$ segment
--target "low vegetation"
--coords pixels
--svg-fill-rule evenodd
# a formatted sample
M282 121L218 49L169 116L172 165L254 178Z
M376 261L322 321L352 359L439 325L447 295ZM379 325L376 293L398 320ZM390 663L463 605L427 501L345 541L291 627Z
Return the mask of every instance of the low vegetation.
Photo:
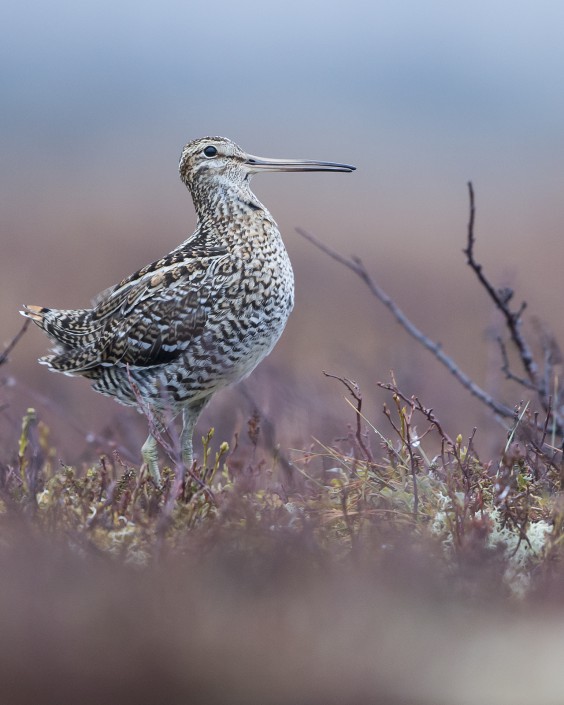
M162 486L156 486L143 469L125 464L117 452L89 466L71 467L61 464L49 438L48 427L31 408L23 419L17 454L0 466L1 521L5 523L18 516L42 534L86 552L93 551L138 567L151 565L165 554L189 555L217 544L255 552L256 545L265 549L275 535L291 536L294 543L307 543L314 553L332 561L360 561L374 567L386 562L393 551L427 552L439 575L448 576L450 593L475 592L487 570L489 582L495 578L495 597L522 599L541 587L560 565L564 508L562 497L564 471L559 452L546 443L547 429L526 406L515 409L515 420L500 457L483 462L474 448L472 435L449 438L437 417L416 398L405 395L394 382L384 385L390 392L390 404L384 408L390 433L385 435L363 417L360 392L352 381L341 380L353 396L350 412L353 421L343 439L329 446L317 441L308 451L295 451L283 469L274 452L246 458L230 453L228 442L214 445L213 429L202 440L202 463L188 469L165 467ZM260 436L260 417L249 419L249 436L253 449ZM474 565L475 577L469 579L468 563Z

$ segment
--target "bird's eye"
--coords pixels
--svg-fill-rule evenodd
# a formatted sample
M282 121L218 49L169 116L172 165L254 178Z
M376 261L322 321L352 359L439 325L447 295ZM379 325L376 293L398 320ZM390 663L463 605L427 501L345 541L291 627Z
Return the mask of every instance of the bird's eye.
M204 155L209 158L214 157L217 155L217 150L215 147L210 145L206 147L203 151Z

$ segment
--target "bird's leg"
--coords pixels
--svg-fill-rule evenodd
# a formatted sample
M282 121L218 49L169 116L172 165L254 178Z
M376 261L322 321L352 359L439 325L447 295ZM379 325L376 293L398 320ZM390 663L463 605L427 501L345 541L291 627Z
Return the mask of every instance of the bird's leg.
M181 435L181 445L182 459L186 468L191 468L193 461L193 436L194 428L199 417L208 400L204 399L194 404L184 407L183 412L183 427Z
M161 483L161 477L158 465L158 460L157 439L150 433L148 437L143 445L141 450L144 463L146 464L150 475L158 488Z

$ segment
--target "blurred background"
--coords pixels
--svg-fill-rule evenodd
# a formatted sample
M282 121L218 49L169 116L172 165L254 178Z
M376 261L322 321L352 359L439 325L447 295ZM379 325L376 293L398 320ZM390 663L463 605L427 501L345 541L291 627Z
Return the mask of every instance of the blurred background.
M488 331L500 323L463 259L468 209L467 180L473 180L477 201L477 255L495 284L512 285L534 313L561 334L564 155L564 5L556 0L517 4L504 0L470 3L361 0L319 3L304 0L265 5L257 0L208 3L123 1L21 3L10 0L3 5L0 38L1 135L0 198L0 345L9 341L23 323L17 313L23 302L70 309L86 306L95 294L173 248L193 231L195 218L190 198L178 178L177 163L183 144L202 135L225 135L259 156L332 160L356 164L355 174L270 174L255 178L253 188L280 224L296 272L296 306L280 345L244 386L217 397L200 422L202 432L213 423L227 436L245 423L254 401L275 421L281 444L307 446L314 434L329 442L350 412L338 383L323 377L322 370L356 379L364 392L366 413L376 426L384 426L377 384L395 370L400 387L436 410L453 436L479 426L478 443L504 444L503 431L489 439L490 417L424 350L420 350L355 276L301 239L293 228L300 225L343 253L360 255L374 276L418 326L438 341L477 382L495 392L500 386L499 355ZM17 433L21 411L31 404L43 410L67 462L73 462L88 440L111 429L134 451L146 430L142 418L91 392L87 382L49 374L35 359L48 348L45 337L30 329L3 370L2 435ZM518 402L523 390L503 390L506 403Z

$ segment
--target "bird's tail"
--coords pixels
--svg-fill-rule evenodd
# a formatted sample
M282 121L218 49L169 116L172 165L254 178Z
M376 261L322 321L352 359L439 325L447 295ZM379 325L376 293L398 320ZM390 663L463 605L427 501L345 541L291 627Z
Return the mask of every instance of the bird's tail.
M44 329L44 324L43 324L45 315L51 310L47 308L31 305L24 305L24 310L20 310L20 314L25 317L31 319L35 324Z
M101 322L92 320L92 310L88 309L67 310L61 309L54 309L26 304L20 312L23 316L29 318L49 336L52 340L65 346L80 346L88 343L90 336L95 335L100 330Z
M65 310L53 309L26 304L20 314L31 320L43 330L55 344L52 353L39 359L40 364L44 364L53 370L70 374L81 374L88 377L87 371L100 364L99 355L103 340L98 340L98 345L93 346L89 336L93 328L88 316L89 310Z

